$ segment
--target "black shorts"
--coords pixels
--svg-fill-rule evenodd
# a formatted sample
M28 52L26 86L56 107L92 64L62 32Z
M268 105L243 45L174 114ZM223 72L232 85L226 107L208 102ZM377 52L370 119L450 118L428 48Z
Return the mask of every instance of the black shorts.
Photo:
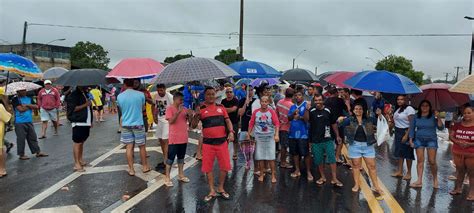
M72 128L72 139L74 143L83 143L88 139L90 132L90 126L76 126Z
M290 154L294 156L296 155L299 156L303 156L305 157L309 155L309 148L308 139L294 139L290 138L289 141L289 146Z
M103 105L101 106L94 106L93 109L94 110L98 111L102 111L103 109Z

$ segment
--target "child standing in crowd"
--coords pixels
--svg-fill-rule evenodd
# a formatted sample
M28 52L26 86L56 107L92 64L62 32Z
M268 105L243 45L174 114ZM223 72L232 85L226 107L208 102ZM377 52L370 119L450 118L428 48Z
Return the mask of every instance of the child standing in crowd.
M271 170L272 178L271 183L277 183L275 165L275 160L276 144L279 140L279 122L278 117L273 109L270 109L268 106L270 102L268 96L264 96L260 99L261 108L253 112L250 122L249 127L249 131L247 135L247 139L249 140L252 134L255 138L256 142L256 146L255 159L259 162L260 175L258 179L262 183L265 175L264 170L264 162L269 163Z
M247 94L247 96L239 100L239 109L238 113L241 118L241 131L239 134L239 139L241 151L244 155L246 163L246 169L249 170L252 162L253 162L253 157L255 149L255 141L247 139L247 135L249 128L249 124L252 114L251 107L252 103L257 99L253 97L254 93L253 87L249 86L250 88Z
M166 161L166 172L165 185L169 187L173 185L170 178L170 171L175 158L177 156L178 168L178 180L182 182L186 183L190 181L184 174L183 168L184 164L184 157L185 157L188 139L188 128L187 121L193 111L191 111L183 106L183 99L184 97L182 93L178 92L173 95L173 104L167 107L165 115L166 120L169 122L168 157Z

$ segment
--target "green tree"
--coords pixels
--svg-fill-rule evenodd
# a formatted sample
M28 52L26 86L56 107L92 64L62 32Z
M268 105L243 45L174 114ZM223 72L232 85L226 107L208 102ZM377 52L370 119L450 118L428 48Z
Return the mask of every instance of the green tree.
M237 61L241 61L244 60L239 53L238 55L237 52L235 49L228 49L226 50L221 50L218 55L215 56L215 59L224 63L228 65Z
M168 57L166 57L164 61L164 63L165 63L169 64L179 60L191 57L193 56L190 54L182 54L184 55L179 54L174 56Z
M101 45L87 41L85 42L81 41L77 43L71 49L71 64L73 67L84 68L96 68L105 70L109 70L108 65L111 59L107 57L108 53Z
M412 64L412 61L402 56L389 55L389 56L378 62L377 63L375 69L378 70L385 70L389 71L403 75L407 77L420 86L423 82L423 75L424 75L422 71L415 71Z

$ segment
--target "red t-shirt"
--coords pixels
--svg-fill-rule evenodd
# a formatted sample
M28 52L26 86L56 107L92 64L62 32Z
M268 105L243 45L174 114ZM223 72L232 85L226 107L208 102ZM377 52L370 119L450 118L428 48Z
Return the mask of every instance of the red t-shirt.
M186 144L188 141L188 128L186 116L186 110L188 110L184 108L180 113L173 124L169 123L169 136L168 143L171 144ZM178 109L174 106L172 105L167 107L165 115L166 120L170 120L178 111Z
M213 145L221 144L225 142L227 138L226 125L225 119L229 119L228 113L223 105L219 104L210 104L212 105L203 104L200 108L200 121L201 119L203 130L202 128L203 142L205 144L215 144Z
M454 138L467 142L472 143L474 144L474 126L468 127L463 126L461 123L456 123L451 129L454 135ZM464 148L459 145L455 143L454 144L452 150L454 153L461 154L474 154L474 147L468 147Z

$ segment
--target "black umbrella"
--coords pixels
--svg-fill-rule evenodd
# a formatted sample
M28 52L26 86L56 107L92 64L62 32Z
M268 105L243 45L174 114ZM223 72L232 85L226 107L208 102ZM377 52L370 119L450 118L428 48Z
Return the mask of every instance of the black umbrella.
M315 81L319 81L319 80L314 74L314 73L308 70L303 69L299 68L295 68L297 69L292 69L285 71L280 80L295 81L308 81L312 82Z
M99 69L75 69L77 70L73 70L69 71L61 76L55 83L56 84L66 86L83 86L100 85L104 85L108 84L107 80L106 79L107 72L103 70Z
M10 80L20 80L23 78L20 75L12 72L0 71L0 76L8 77Z

